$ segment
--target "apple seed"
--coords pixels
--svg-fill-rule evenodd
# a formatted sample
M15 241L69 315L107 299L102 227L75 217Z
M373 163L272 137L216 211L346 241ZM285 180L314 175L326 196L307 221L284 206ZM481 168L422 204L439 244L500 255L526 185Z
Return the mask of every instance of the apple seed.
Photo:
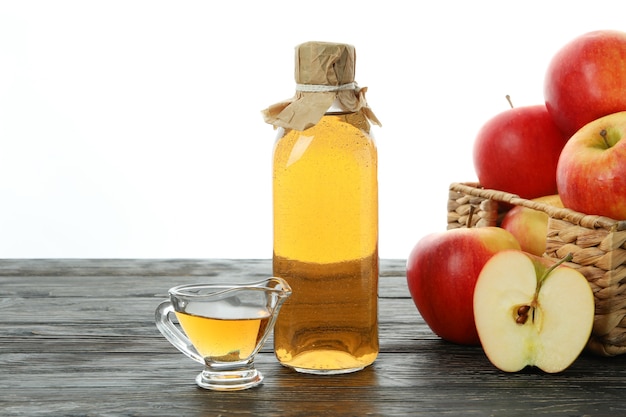
M517 324L525 324L528 319L528 314L531 308L531 306L527 305L521 305L517 310L517 316L515 320Z

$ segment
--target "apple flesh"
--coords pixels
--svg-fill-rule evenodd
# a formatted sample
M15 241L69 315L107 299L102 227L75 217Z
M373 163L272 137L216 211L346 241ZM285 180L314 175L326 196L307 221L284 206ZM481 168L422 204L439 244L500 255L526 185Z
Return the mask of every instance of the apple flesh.
M501 228L492 227L454 229L426 235L416 243L407 260L407 283L412 298L421 316L434 333L443 339L455 343L469 345L479 345L479 340L474 321L473 308L473 296L475 283L484 264L497 252L507 249L520 249L519 243L509 232Z
M541 258L519 251L512 250L499 252L486 263L478 278L474 294L474 310L476 325L483 349L491 363L504 372L517 372L528 366L535 366L548 373L561 372L570 366L581 353L589 340L594 319L594 295L586 278L576 270L559 264L547 265L547 258Z
M549 215L542 211L523 206L515 206L507 212L503 218L500 226L513 234L520 244L522 250L529 253L539 256L544 255L546 248L546 243ZM558 194L533 199L533 201L540 202L557 207L564 207Z
M544 81L544 98L547 109L562 132L569 137L589 122L606 115L626 109L626 66L622 64L626 61L626 32L611 30L600 30L587 33L575 38L561 48L552 58L547 69Z
M562 151L557 168L557 187L564 206L576 211L588 214L605 216L613 219L620 220L626 219L626 111L602 117L587 124L572 136Z
M560 153L567 141L548 113L545 105L536 105L509 109L498 114L483 124L474 141L473 154L473 163L478 180L483 187L508 192L529 199L556 194L556 169Z

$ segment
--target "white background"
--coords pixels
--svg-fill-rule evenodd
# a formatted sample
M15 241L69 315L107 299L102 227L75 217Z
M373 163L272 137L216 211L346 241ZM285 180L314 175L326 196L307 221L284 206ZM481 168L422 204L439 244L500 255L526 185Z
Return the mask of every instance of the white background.
M510 94L516 106L543 103L543 76L551 56L570 39L594 29L626 29L624 1L480 1L412 2L403 0L371 1L156 1L152 0L54 1L1 0L0 5L0 257L127 258L195 257L206 258L270 258L272 253L271 210L271 153L276 132L263 122L260 112L266 106L294 95L293 56L295 45L310 40L352 43L357 48L357 83L368 88L368 102L384 125L373 130L379 147L380 257L404 259L423 234L445 230L447 189L450 182L475 180L471 152L474 135L487 119L509 107L504 95Z

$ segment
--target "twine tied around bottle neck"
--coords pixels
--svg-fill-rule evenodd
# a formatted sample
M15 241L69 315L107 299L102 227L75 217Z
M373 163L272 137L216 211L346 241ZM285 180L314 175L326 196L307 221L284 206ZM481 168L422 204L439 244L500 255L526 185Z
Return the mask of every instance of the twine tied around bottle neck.
M296 84L296 94L292 98L272 105L262 111L265 122L272 125L276 128L280 127L287 129L304 130L315 125L321 118L333 103L337 103L344 110L352 112L362 112L371 123L381 126L380 122L369 107L365 98L367 87L359 87L356 82L337 85L309 84Z
M354 90L358 92L359 90L358 86L356 82L351 82L346 84L338 85L332 85L296 84L296 91L307 92L333 92L347 90Z

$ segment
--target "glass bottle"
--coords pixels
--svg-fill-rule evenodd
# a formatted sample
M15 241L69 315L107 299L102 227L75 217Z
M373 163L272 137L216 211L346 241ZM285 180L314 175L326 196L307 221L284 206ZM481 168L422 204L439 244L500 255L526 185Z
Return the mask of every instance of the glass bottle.
M359 88L354 81L355 50L351 45L317 42L309 42L296 47L296 97L264 110L266 121L279 128L273 156L273 200L274 224L273 275L287 279L293 290L292 296L284 305L274 328L274 348L279 363L303 373L334 374L358 371L374 362L379 352L378 329L378 212L377 149L370 130L370 121L380 124L365 101L365 88Z

